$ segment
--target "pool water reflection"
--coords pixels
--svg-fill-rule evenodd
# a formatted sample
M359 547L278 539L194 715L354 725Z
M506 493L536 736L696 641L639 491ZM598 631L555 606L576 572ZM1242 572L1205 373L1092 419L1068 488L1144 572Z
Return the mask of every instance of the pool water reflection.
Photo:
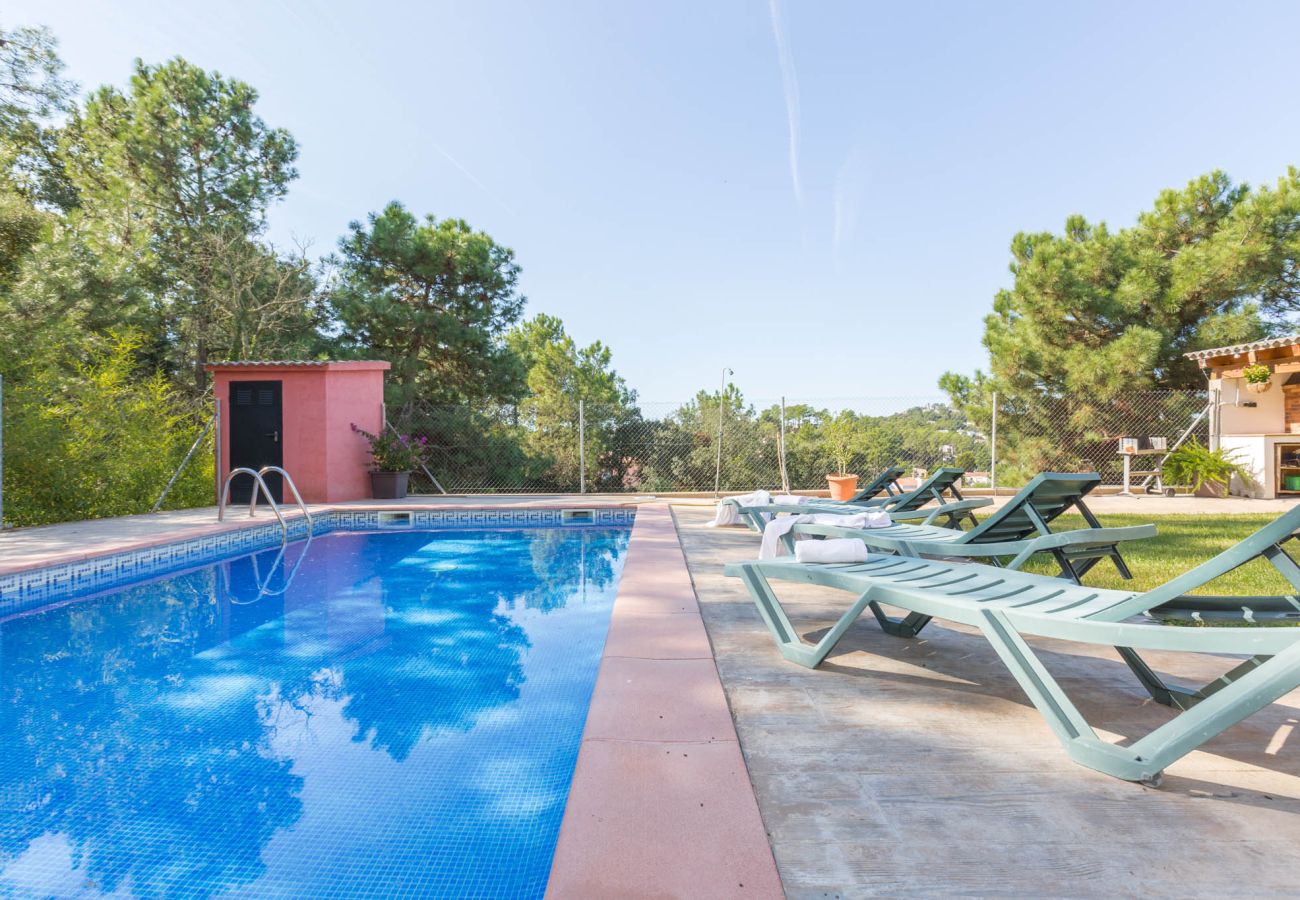
M120 894L144 896L539 896L544 889L629 534L627 528L332 534L290 547L280 567L271 550L0 622L0 895L45 896Z

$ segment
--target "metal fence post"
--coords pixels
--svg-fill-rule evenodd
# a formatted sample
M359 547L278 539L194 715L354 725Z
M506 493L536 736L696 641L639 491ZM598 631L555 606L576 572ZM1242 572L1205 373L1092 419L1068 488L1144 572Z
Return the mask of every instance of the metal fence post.
M997 459L997 428L998 394L995 390L992 394L991 432L990 441L990 478L992 494L997 495L996 465Z
M0 375L0 530L3 530L5 526L3 496L4 498L3 462L3 375Z
M214 505L220 506L223 477L221 462L222 462L222 435L223 429L221 401L219 397L214 397L214 439L213 443L214 453L214 490L215 494Z
M780 474L783 492L789 494L790 486L786 461L785 434L786 416L786 406L785 397L782 396L780 402L780 418L778 440L778 447Z
M585 494L585 405L584 400L580 398L578 402L579 434L579 474L580 478L579 489L579 494Z
M722 461L722 450L725 404L727 381L728 376L734 373L731 369L724 367L722 371L722 385L719 397L719 407L718 430L715 477L715 497L720 497L720 480Z

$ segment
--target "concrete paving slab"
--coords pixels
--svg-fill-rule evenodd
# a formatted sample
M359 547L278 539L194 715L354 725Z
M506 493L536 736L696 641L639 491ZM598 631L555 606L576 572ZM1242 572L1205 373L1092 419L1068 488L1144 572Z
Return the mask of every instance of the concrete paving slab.
M706 743L584 741L574 781L593 781L619 788L636 802L613 802L592 792L571 793L547 895L554 898L780 898L781 889L766 843L708 839L748 829L753 804L743 759L735 740Z
M695 613L628 613L613 621L606 640L605 655L610 656L635 657L647 659L712 659L713 654L701 618Z
M1171 767L1161 790L1123 782L1073 764L987 643L969 629L934 622L918 640L891 639L869 619L858 621L821 669L808 670L782 660L740 582L720 574L724 563L756 556L758 536L743 530L704 528L712 508L674 505L677 526L787 897L932 896L1294 896L1300 841L1300 691L1289 694ZM1103 735L1132 740L1169 718L1171 711L1150 701L1123 664L1106 650L1044 640L1030 641ZM780 585L795 625L809 639L823 631L845 607L845 595L816 587ZM1209 680L1233 664L1226 657L1151 654L1158 671L1191 682ZM1135 501L1145 509L1163 501Z

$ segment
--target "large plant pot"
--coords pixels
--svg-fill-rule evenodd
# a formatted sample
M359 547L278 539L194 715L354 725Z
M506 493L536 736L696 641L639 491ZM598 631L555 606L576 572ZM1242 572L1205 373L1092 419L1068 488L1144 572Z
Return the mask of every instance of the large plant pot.
M834 500L844 501L850 499L856 492L859 479L859 475L826 475L829 486L830 498Z
M371 472L372 493L373 499L401 499L407 497L408 484L410 472Z
M1219 482L1211 482L1207 481L1200 486L1195 492L1195 496L1203 498L1223 498L1227 496L1227 486Z
M1247 388L1248 392L1256 394L1261 394L1269 391L1272 385L1271 381L1257 383L1247 382Z

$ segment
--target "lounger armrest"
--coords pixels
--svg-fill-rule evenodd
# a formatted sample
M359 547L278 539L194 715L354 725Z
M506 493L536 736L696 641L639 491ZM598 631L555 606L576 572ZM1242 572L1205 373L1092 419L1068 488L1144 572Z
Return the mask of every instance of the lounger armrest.
M1121 542L1151 538L1157 536L1157 528L1153 523L1139 526L1088 528L1037 536L1026 541L1008 542L1007 547L1013 543L1019 548L1011 551L1017 557L1007 564L1007 568L1017 569L1034 554L1058 549L1065 550L1080 548L1111 546ZM982 546L997 547L997 543Z
M1230 653L1252 655L1275 655L1300 643L1300 628L1278 627L1185 627L1147 622L1109 622L1087 619L1073 619L1005 609L986 611L987 616L1006 619L1019 633L1076 642L1150 650L1211 653Z
M1113 528L1082 529L1046 535L1018 541L979 543L964 542L956 544L938 541L907 541L908 548L914 555L953 556L970 558L1015 557L1003 567L1015 571L1036 554L1053 550L1111 546L1120 542L1153 537L1158 533L1154 524Z
M955 513L977 509L993 505L993 499L980 497L962 500L931 507L925 507L915 510L890 513L891 517L897 522L923 520L921 524L928 525L933 524L936 519L945 517Z
M796 514L822 514L855 515L863 513L866 509L849 504L837 505L815 504L775 504L768 506L750 508L756 511L763 512L778 512Z

